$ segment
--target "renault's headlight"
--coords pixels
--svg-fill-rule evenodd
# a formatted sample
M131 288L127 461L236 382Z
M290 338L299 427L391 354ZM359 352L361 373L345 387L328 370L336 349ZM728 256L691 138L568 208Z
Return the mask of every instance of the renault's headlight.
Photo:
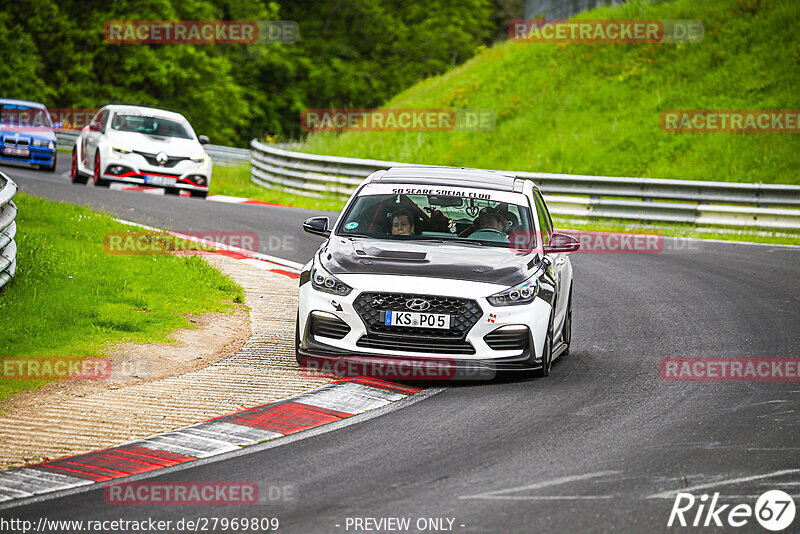
M209 158L206 153L201 155L198 155L190 158L191 161L201 164L200 169L207 169L209 165Z
M504 306L528 304L534 300L538 293L539 285L538 274L520 283L486 298L492 306Z
M319 266L315 265L311 274L312 286L316 289L323 292L344 296L348 295L353 289L339 280Z
M132 152L132 149L126 146L120 145L109 145L111 157L118 158L122 155L128 154Z

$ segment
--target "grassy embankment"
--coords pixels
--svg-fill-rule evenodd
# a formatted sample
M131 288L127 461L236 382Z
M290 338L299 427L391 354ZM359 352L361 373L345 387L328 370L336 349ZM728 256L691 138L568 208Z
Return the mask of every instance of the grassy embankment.
M193 328L187 314L196 316L208 312L233 312L234 304L244 302L243 289L198 256L154 255L109 255L104 249L104 235L109 232L129 232L132 228L117 222L111 217L83 207L54 202L20 194L14 199L19 209L17 220L18 267L15 279L0 292L0 359L11 357L107 357L109 344L121 342L169 342L168 334L178 328ZM0 380L0 400L13 395L18 391L38 387L46 382L39 380L7 380Z

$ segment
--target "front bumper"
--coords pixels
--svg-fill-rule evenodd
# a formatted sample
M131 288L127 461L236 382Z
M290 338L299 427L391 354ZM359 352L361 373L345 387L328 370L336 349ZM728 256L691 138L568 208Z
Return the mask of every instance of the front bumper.
M165 167L149 164L144 157L134 154L114 157L104 162L101 177L107 180L138 185L143 185L157 187L168 187L177 189L201 191L208 192L212 173L212 165L211 161L206 168L190 160L184 160L171 167ZM174 178L174 184L170 183L164 186L164 180L171 182Z
M494 284L430 278L417 278L374 275L338 276L344 282L358 289L343 297L319 291L309 281L301 284L299 292L299 337L298 356L322 361L351 360L362 362L441 362L459 374L469 377L471 373L535 370L541 368L541 358L551 310L550 304L538 297L528 305L494 307L485 298L505 288ZM408 329L408 334L395 332L394 338L401 340L394 345L402 349L378 348L378 344L364 342L375 338L375 324L365 321L362 295L376 293L402 294L404 298L439 296L443 298L470 300L477 303L477 318L458 343L441 344L435 337L431 338L428 351L422 344L405 343L404 335L416 337L413 329ZM509 350L496 350L487 344L485 337L502 327L527 329L527 342L521 347ZM341 338L320 335L312 330L311 315L333 317L347 324L349 331ZM401 283L403 288L414 288L414 292L393 290ZM385 343L386 348L393 343Z
M35 147L31 146L29 150L29 156L11 156L4 154L0 149L0 162L6 162L36 165L44 165L49 166L53 164L55 160L56 150L45 147Z

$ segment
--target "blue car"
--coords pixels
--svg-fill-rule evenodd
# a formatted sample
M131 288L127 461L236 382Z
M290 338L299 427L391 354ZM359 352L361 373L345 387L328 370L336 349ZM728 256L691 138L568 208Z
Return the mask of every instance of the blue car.
M27 101L8 99L0 99L0 163L10 162L23 163L34 165L41 169L51 172L55 172L57 140L54 129L61 126L52 122L49 112L43 104Z

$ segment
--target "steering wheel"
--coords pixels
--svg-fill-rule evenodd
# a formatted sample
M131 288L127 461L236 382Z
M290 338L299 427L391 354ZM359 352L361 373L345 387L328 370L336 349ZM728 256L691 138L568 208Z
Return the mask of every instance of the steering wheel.
M465 210L467 215L471 217L475 217L477 216L479 212L479 208L478 207L474 205L469 205Z
M504 238L508 238L507 234L504 232L500 230L498 230L494 228L482 228L472 233L473 237L474 235L482 232L492 232L500 235L504 237Z

